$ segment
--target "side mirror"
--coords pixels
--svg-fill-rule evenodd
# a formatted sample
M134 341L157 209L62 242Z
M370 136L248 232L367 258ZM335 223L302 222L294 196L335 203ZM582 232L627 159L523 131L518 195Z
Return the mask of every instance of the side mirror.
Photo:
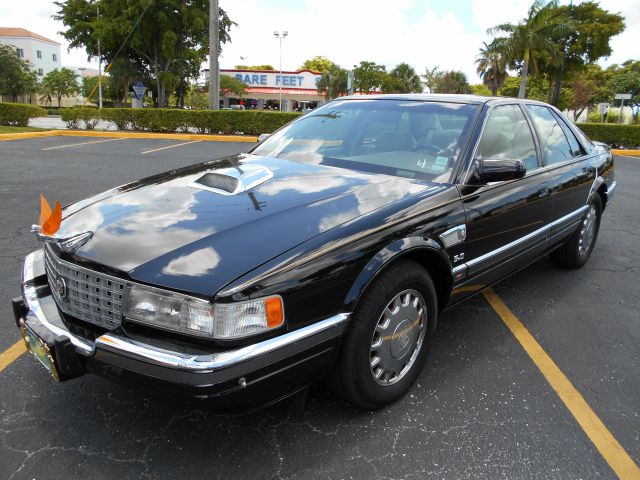
M482 184L493 182L505 181L518 179L524 177L526 173L526 168L523 162L519 160L499 159L478 159L474 161L473 169L475 180Z
M258 136L258 138L257 142L259 143L265 140L270 137L270 134L266 134L266 133Z

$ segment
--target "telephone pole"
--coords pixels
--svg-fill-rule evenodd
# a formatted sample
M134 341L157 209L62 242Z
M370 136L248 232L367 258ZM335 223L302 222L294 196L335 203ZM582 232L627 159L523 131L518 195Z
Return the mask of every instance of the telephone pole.
M209 55L210 59L209 74L209 109L215 110L219 110L219 65L218 61L219 53L219 13L218 0L210 0L209 19Z

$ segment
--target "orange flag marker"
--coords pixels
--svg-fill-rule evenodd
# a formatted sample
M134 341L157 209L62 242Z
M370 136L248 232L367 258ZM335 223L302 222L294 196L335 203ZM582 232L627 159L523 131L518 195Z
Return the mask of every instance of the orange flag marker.
M62 214L62 210L60 202L56 201L53 211L51 209L44 195L41 195L41 211L38 224L41 226L41 233L45 235L54 235L59 229L61 224Z

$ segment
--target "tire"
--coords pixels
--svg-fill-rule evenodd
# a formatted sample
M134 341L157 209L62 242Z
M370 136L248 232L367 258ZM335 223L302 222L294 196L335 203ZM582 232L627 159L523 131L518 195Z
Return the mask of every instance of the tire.
M366 290L358 303L344 337L339 355L330 377L330 387L333 392L359 408L368 409L380 408L401 398L411 386L422 369L432 342L437 322L437 298L433 283L428 273L416 262L401 260L387 268Z
M596 194L589 204L589 208L583 217L579 226L575 233L570 237L568 241L549 255L551 260L558 265L567 268L580 268L587 262L592 252L596 242L599 230L602 211L602 203L599 195Z

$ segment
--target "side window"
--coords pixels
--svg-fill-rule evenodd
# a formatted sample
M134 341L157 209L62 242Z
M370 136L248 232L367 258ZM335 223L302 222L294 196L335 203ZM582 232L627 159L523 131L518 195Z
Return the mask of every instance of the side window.
M481 137L476 154L480 158L486 159L490 158L501 159L520 160L524 162L527 171L533 170L538 167L538 162L535 145L531 131L524 115L519 106L515 105L502 105L492 109Z
M526 107L531 114L539 134L544 160L547 165L562 162L573 159L572 149L561 127L547 107L536 105L527 105Z
M556 112L554 112L554 116L559 123L569 143L571 148L571 152L573 157L578 157L586 154L576 137L563 118L559 118Z

